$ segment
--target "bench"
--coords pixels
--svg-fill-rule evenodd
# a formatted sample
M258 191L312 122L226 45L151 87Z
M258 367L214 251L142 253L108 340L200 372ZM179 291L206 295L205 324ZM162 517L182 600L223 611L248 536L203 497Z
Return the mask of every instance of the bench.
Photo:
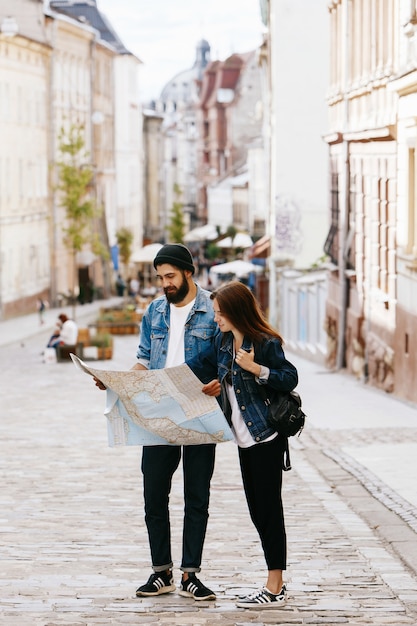
M59 362L67 361L71 360L70 354L72 353L82 359L83 357L83 342L77 342L77 344L70 344L58 345L56 349L56 354L58 363Z

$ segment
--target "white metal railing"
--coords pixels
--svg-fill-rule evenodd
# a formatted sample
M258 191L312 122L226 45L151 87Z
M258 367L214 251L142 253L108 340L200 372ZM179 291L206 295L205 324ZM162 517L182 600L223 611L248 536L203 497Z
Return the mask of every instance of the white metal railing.
M283 337L286 344L300 353L318 360L323 360L326 354L327 338L326 332L324 327L327 295L327 271L316 271L302 272L298 270L287 269L279 273L279 330Z

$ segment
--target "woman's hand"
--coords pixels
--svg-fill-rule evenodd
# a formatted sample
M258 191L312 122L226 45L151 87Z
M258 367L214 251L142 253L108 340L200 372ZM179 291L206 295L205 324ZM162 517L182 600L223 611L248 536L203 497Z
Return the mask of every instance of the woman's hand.
M215 379L208 383L202 386L202 392L209 396L213 396L216 397L220 395L221 391L221 385L219 381L220 380Z
M254 362L254 349L253 346L250 352L248 352L241 348L238 351L235 358L236 364L243 369L250 372L256 376L259 376L260 372L260 365Z

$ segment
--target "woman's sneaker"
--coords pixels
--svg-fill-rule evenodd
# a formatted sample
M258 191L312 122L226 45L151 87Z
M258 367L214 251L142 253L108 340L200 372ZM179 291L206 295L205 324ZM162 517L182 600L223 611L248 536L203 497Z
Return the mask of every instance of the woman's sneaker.
M151 575L148 580L147 583L139 587L136 591L136 596L154 596L172 592L176 589L173 579L172 574L169 570L164 572L156 572Z
M188 573L188 578L186 581L182 580L179 592L179 595L187 597L193 597L196 601L203 600L216 600L216 594L208 588L196 577L195 573Z
M276 594L271 593L266 587L247 596L238 600L235 605L240 608L257 609L274 609L285 604L286 600L286 586L283 585L280 592Z

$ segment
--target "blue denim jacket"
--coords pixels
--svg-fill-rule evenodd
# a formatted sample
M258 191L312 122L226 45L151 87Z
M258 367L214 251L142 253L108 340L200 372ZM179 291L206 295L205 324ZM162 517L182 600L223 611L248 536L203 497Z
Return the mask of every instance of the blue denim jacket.
M292 391L298 383L298 376L296 368L286 359L280 341L273 337L266 337L260 344L254 344L255 362L266 366L271 370L267 382L258 381L253 374L239 367L233 360L233 335L229 332L216 337L211 347L204 352L187 361L188 365L203 383L207 383L216 378L222 383L222 394L220 403L227 418L229 418L230 410L224 391L225 377L231 370L233 386L242 416L254 441L259 442L265 440L276 431L267 423L267 407L259 392L259 384L266 384L268 393L268 387L283 391ZM243 349L250 351L252 344L245 336L242 346Z
M165 296L161 296L150 303L142 319L137 357L140 363L149 369L161 369L165 366L168 348L170 321L170 306ZM217 325L214 321L214 312L209 292L197 285L197 292L195 302L186 321L184 337L185 359L190 359L207 348L210 344L213 337L219 332Z

